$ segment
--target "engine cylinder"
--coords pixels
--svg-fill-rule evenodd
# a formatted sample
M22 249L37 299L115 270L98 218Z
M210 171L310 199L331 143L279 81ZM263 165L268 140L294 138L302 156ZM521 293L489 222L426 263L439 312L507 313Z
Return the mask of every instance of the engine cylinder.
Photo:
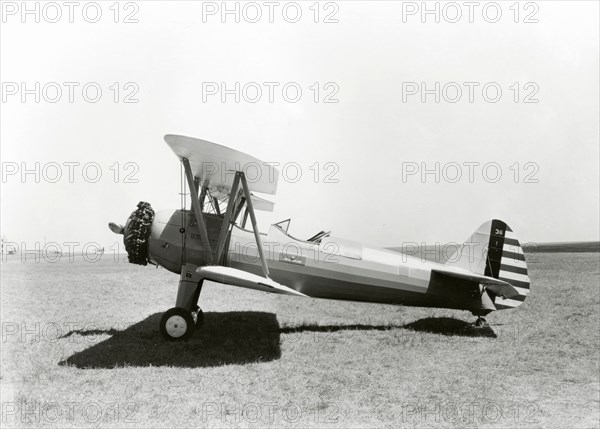
M141 201L137 204L137 209L131 213L124 228L124 243L128 258L129 263L141 265L148 265L148 243L152 224L154 217L154 211L149 203Z

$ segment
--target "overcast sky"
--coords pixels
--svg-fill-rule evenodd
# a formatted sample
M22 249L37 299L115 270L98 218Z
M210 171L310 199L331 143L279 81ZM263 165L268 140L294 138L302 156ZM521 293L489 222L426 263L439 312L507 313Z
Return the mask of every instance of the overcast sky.
M427 3L433 13L422 15L421 2L309 2L268 4L228 2L233 13L222 15L221 2L149 2L122 3L115 9L113 2L81 3L71 11L62 3L28 3L33 12L23 15L20 2L2 2L1 57L2 102L0 131L2 168L1 229L7 240L32 244L38 242L96 241L107 247L121 239L106 228L109 221L123 223L139 201L149 201L155 209L179 207L180 164L164 142L164 134L182 134L210 140L285 166L274 201L275 213L260 215L261 229L267 230L269 223L292 217L291 234L307 238L322 229L376 246L397 246L407 242L462 242L483 222L494 217L506 221L524 242L599 240L599 2L577 2L481 3L471 11L461 3ZM21 176L24 168L35 171L39 162L39 172Z

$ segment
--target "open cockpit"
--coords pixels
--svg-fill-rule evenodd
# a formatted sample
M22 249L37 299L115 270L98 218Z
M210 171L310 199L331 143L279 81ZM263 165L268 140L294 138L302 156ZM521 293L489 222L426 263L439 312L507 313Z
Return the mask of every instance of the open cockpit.
M274 228L293 240L296 241L314 244L320 244L323 238L330 236L331 231L325 231L323 230L309 238L305 240L299 239L291 236L288 232L291 221L290 218L271 225L271 228L269 232L269 236L271 236L271 231Z

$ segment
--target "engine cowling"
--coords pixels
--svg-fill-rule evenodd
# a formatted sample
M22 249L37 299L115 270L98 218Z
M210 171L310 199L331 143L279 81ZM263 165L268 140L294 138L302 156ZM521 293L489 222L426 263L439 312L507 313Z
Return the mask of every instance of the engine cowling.
M136 210L132 212L127 221L123 231L125 249L127 253L129 263L147 266L149 253L149 238L155 213L150 204L142 201L138 203Z

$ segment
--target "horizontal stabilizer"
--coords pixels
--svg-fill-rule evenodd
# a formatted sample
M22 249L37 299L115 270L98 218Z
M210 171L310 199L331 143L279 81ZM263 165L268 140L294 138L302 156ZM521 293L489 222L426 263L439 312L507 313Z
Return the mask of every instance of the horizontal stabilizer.
M306 297L308 296L288 287L280 284L268 278L263 277L233 268L221 266L207 266L198 268L197 271L203 279L225 284L272 293L299 296Z
M431 272L443 276L463 280L475 282L485 286L487 290L491 291L495 294L504 298L509 299L519 296L519 293L510 283L490 277L480 275L472 273L463 272L453 269L436 269Z
M492 284L487 285L487 290L491 291L496 295L504 299L512 299L517 298L520 294L513 286L505 282L501 283L497 281Z

